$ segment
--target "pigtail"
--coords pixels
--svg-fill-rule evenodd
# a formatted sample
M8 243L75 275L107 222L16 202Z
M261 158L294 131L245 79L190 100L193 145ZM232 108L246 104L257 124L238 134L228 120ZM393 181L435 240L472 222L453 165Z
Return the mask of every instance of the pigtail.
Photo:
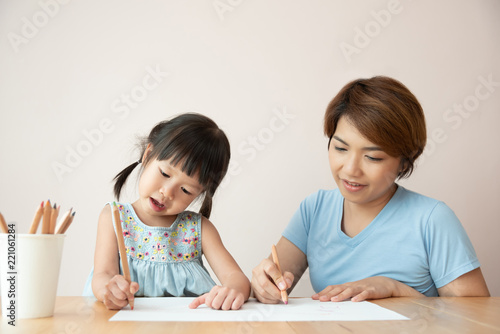
M210 217L212 206L212 196L208 195L210 194L205 194L205 195L202 206L201 206L200 210L200 214L208 219Z
M115 181L114 188L114 193L117 200L119 200L121 191L128 177L132 172L135 168L135 167L141 163L141 161L140 160L133 163L124 169L113 178L113 181Z

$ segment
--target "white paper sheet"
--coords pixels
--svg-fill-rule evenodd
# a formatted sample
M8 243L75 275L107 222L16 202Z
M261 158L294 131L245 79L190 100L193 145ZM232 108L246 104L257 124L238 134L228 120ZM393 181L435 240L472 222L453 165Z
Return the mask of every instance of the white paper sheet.
M213 310L203 305L194 310L187 307L194 298L182 297L166 297L164 298L135 298L134 311L130 310L129 306L121 310L112 317L109 321L230 321L240 321L244 322L263 321L356 321L379 320L409 320L407 317L369 302L321 302L306 298L290 298L288 305L281 304L273 305L259 303L254 299L250 299L240 310L232 311Z

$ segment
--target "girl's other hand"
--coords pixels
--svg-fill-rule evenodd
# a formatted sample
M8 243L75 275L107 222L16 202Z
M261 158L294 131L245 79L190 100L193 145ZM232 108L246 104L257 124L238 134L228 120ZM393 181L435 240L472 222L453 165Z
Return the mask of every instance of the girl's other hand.
M129 283L122 275L115 275L105 286L105 290L103 294L103 302L105 306L109 309L114 310L121 309L127 305L130 301L134 299L134 294L139 290L139 286L137 282L133 282Z
M281 302L281 291L291 288L294 280L294 275L288 271L281 274L274 262L269 259L264 259L258 266L253 269L251 285L254 292L254 295L261 303L274 304Z
M212 288L210 292L198 297L190 303L189 308L194 309L204 304L213 309L222 310L237 310L241 308L245 301L245 297L243 293L239 292L238 290L227 287L217 286L217 285Z

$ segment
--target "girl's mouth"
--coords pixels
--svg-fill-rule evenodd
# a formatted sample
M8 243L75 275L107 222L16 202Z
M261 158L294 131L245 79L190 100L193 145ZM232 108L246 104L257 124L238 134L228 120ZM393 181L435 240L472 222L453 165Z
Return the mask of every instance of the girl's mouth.
M153 210L157 212L163 211L165 209L165 205L161 203L154 199L155 198L150 197L150 203Z

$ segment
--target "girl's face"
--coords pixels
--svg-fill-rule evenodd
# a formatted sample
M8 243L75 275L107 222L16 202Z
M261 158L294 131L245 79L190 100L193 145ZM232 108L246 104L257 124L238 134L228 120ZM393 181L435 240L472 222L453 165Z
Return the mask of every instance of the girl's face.
M149 216L150 221L154 217L173 216L178 214L185 210L193 200L201 194L203 190L196 177L191 177L182 172L180 162L177 166L171 165L169 160L161 160L153 159L145 166L139 181L139 198L136 203L140 212Z
M339 189L346 201L357 204L373 206L379 205L383 206L389 201L393 194L395 189L395 181L399 172L401 159L390 156L379 147L366 139L345 117L341 117L331 141L329 149L329 160L332 173Z

